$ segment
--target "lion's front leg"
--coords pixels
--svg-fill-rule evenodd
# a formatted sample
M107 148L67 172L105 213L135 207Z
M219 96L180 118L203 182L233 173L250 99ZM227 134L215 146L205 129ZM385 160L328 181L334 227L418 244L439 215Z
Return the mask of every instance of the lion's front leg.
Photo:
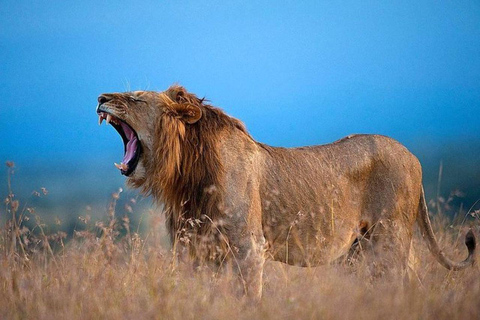
M265 261L265 239L262 234L249 233L251 234L243 234L238 237L236 241L232 241L232 248L234 252L232 264L235 272L238 275L239 291L244 294L249 298L255 301L259 301L262 295L263 273L263 269Z
M261 169L263 164L262 154L258 152L257 147L250 139L243 139L234 143L227 142L223 145L222 154L224 158L225 172L225 191L221 203L225 221L225 229L232 254L230 261L234 272L238 274L240 292L252 300L257 301L261 299L263 270L265 259L265 245L266 241L263 233L262 220L262 206L260 194L260 184L259 179L262 175ZM244 151L238 153L239 148Z
M239 291L254 301L260 301L262 293L262 283L263 269L265 261L265 247L266 241L263 232L261 218L261 208L260 197L254 188L249 190L250 192L240 197L236 194L231 198L226 210L227 224L226 230L229 244L232 253L230 262L234 272L238 275Z

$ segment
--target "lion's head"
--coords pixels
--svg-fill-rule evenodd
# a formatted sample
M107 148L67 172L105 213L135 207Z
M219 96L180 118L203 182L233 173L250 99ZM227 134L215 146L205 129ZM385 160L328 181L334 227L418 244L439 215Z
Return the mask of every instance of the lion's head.
M202 116L201 108L202 100L187 94L183 88L178 86L173 86L164 92L142 91L119 93L109 93L103 94L98 97L97 113L99 117L99 125L104 120L113 126L120 135L124 144L124 156L122 161L116 165L122 174L128 177L128 181L134 185L141 183L145 180L146 174L150 173L147 169L152 165L151 160L155 158L155 144L169 131L175 131L180 135L184 134L185 126L195 124Z

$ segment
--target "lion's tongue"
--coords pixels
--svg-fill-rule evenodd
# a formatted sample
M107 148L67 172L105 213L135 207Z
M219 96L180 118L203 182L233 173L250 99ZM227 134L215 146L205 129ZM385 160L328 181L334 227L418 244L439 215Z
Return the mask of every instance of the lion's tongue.
M128 163L135 155L135 153L137 149L137 138L133 130L125 123L121 122L121 125L128 140L126 147L125 154L123 159L122 164L128 164Z

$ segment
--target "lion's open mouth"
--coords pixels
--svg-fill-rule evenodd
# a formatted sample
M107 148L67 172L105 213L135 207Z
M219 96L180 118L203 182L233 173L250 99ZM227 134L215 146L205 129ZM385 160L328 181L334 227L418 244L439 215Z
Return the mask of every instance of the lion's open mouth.
M128 176L134 171L138 163L142 149L138 136L134 129L124 121L105 111L98 110L99 120L99 124L100 126L104 119L115 128L122 138L124 145L124 155L123 159L120 164L115 163L115 166L120 170L123 175Z

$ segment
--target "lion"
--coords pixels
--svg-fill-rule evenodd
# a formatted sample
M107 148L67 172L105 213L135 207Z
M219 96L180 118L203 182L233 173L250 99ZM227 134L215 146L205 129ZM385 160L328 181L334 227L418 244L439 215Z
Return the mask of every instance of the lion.
M458 271L474 264L476 240L471 229L466 236L465 241L469 257L458 263L447 258L438 245L430 223L422 182L422 170L418 159L396 140L380 135L352 135L330 144L295 148L272 147L255 141L241 122L175 84L163 92L143 91L101 94L98 98L97 112L100 125L104 119L117 130L124 143L124 156L122 162L115 165L127 179L127 184L162 204L166 215L166 225L174 248L183 248L188 252L195 264L204 263L218 267L230 264L238 274L245 294L255 299L261 299L263 267L266 260L273 260L299 266L315 266L332 263L355 255L361 245L362 258L372 265L372 273L387 274L390 269L401 275L405 273L411 251L413 228L417 222L431 252L445 268Z

